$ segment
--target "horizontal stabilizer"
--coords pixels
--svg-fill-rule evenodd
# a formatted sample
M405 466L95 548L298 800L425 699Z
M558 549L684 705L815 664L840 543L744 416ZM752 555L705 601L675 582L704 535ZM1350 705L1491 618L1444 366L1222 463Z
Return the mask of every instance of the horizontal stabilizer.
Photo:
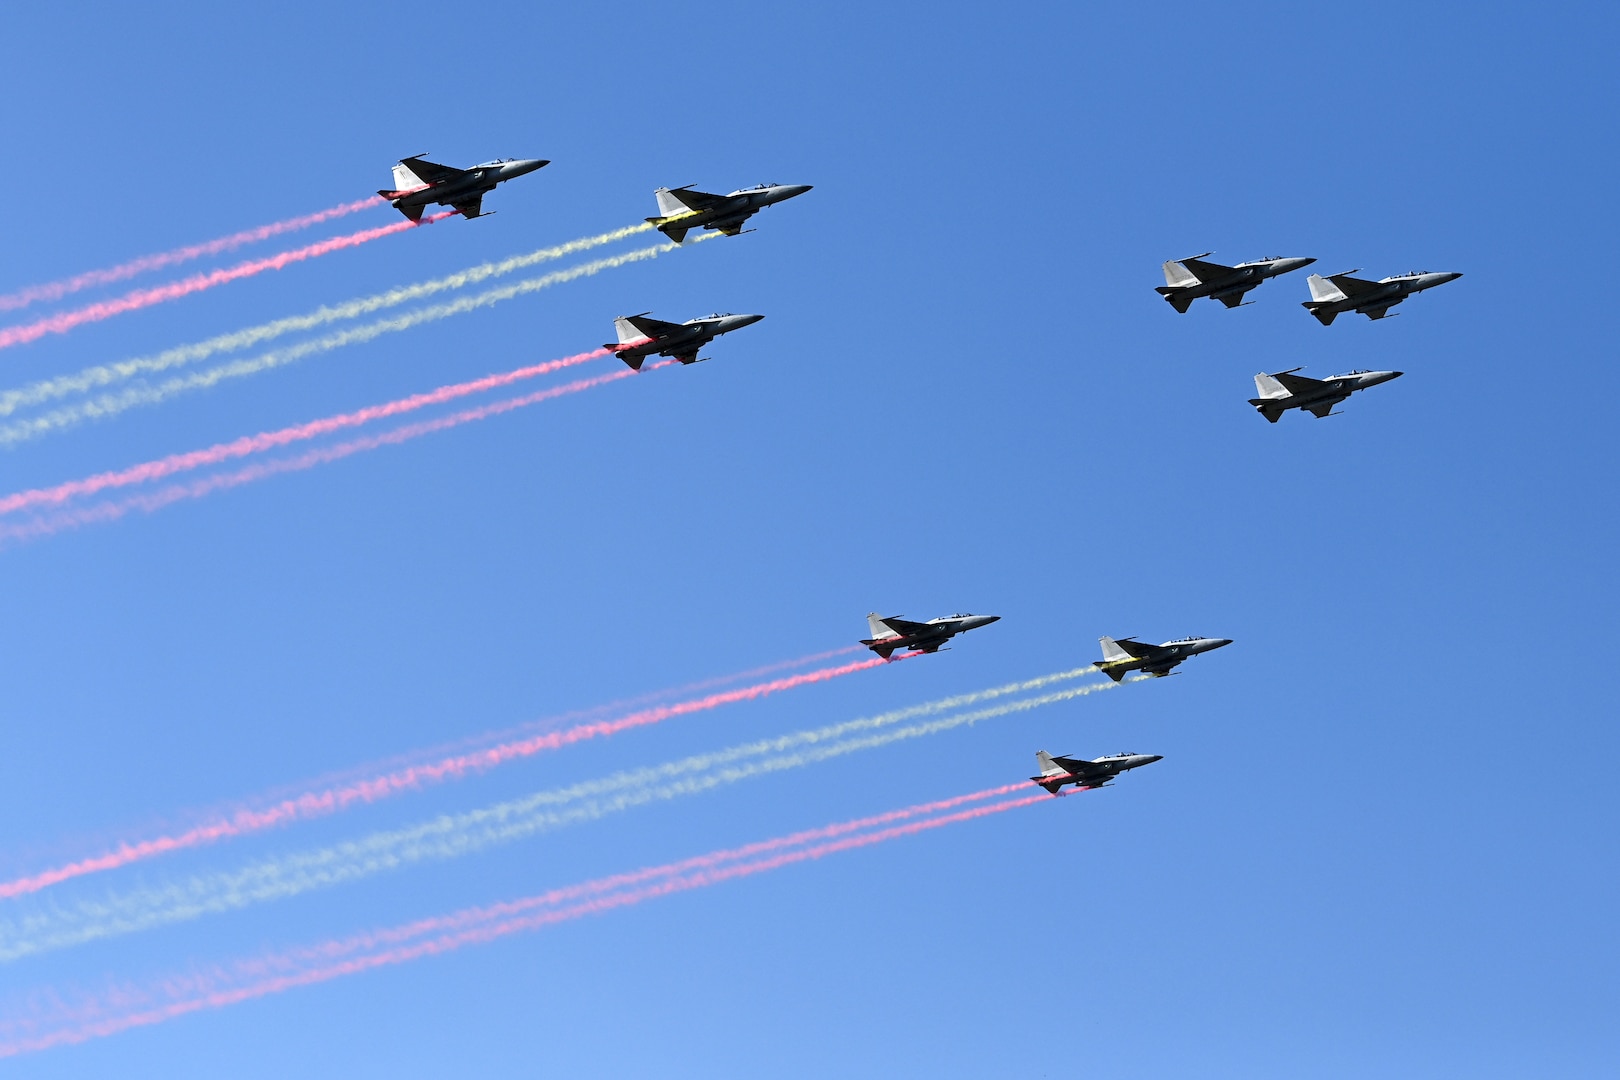
M619 354L619 358L625 362L633 371L639 372L645 359L644 355L634 354Z
M672 242L679 244L683 242L690 227L670 224L658 225L658 230L668 237ZM655 222L660 219L647 219Z
M1303 303L1313 316L1324 326L1330 326L1339 313L1328 307L1321 307L1309 302Z
M1281 405L1274 401L1269 401L1265 399L1250 399L1249 403L1254 406L1267 421L1274 424L1279 421L1284 409Z

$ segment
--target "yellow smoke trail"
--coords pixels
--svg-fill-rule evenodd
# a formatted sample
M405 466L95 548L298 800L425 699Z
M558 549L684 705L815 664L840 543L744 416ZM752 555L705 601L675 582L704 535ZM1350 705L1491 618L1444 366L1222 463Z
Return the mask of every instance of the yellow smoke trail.
M701 793L745 779L787 771L839 757L1117 688L1117 683L1088 683L898 728L905 721L1050 686L1096 671L1087 667L694 756L659 766L632 770L389 831L378 832L355 841L291 855L272 857L231 872L195 876L164 888L142 890L0 924L0 962L328 888L420 862L452 858L651 803Z
M133 408L160 403L181 394L209 388L227 380L245 377L296 362L301 359L488 306L617 267L654 258L679 248L670 242L589 262L476 294L329 334L301 343L182 376L177 376L151 386L139 386L0 426L0 446L11 446L91 420L105 419Z
M473 267L440 278L321 308L308 314L280 319L146 357L91 367L70 375L44 380L16 389L0 392L0 416L76 393L84 393L135 377L151 375L201 361L219 353L247 348L289 333L313 329L335 322L359 317L443 292L463 288L544 262L585 251L650 230L651 224L642 223Z

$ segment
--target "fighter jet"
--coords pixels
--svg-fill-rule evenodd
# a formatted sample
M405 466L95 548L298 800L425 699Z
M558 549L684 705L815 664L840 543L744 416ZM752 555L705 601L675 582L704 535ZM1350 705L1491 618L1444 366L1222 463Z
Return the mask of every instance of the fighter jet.
M1337 315L1349 311L1359 312L1372 319L1383 319L1389 312L1389 308L1416 293L1460 278L1462 273L1415 271L1384 278L1375 282L1353 277L1357 270L1325 277L1314 274L1307 278L1313 300L1302 303L1324 326L1331 325Z
M1162 760L1162 756L1124 753L1088 760L1062 756L1052 756L1042 750L1036 753L1040 775L1029 778L1054 796L1060 795L1062 786L1070 784L1076 785L1078 790L1089 790L1106 786L1122 772Z
M922 623L907 621L896 617L881 618L875 612L867 615L872 638L860 642L886 660L897 650L908 649L921 653L935 653L954 635L999 621L1000 616L960 613Z
M1270 257L1229 266L1203 260L1207 252L1200 256L1165 262L1162 266L1167 285L1156 289L1178 312L1185 313L1194 299L1205 296L1217 299L1230 309L1241 305L1245 294L1269 278L1281 275L1314 262L1313 258L1289 257Z
M763 184L721 195L696 191L689 185L673 189L661 188L655 191L660 216L645 219L674 242L681 243L690 229L700 227L706 230L717 230L728 236L738 235L747 219L763 208L810 191L811 185Z
M1248 400L1270 423L1276 423L1284 411L1296 408L1308 411L1320 418L1336 414L1332 407L1348 398L1351 393L1389 381L1402 375L1401 371L1373 371L1359 370L1318 380L1294 374L1302 369L1296 368L1270 375L1258 373L1254 378L1258 397Z
M633 369L639 371L645 358L654 354L672 357L687 365L700 361L697 352L717 337L760 321L765 316L755 314L739 315L727 313L717 313L683 323L671 323L649 318L643 314L615 318L618 343L606 343L603 347L612 351Z
M482 216L481 205L482 197L499 183L534 171L549 164L549 160L529 159L498 159L464 170L427 161L421 154L401 160L393 168L395 190L378 190L379 194L412 221L419 221L426 207L431 204L448 205L468 219Z
M1120 682L1130 671L1139 670L1150 676L1160 677L1171 674L1171 670L1190 657L1231 644L1231 639L1203 638L1193 637L1171 641L1156 645L1136 641L1129 637L1116 640L1105 636L1099 639L1104 658L1094 665L1116 682Z

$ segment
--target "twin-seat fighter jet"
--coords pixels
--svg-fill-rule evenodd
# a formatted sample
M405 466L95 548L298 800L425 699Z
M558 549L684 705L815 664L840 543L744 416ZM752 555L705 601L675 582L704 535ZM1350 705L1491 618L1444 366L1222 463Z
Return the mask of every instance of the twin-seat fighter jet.
M639 371L645 358L651 355L670 356L685 364L699 362L698 352L716 337L760 321L764 315L719 313L681 323L670 323L650 318L643 314L615 318L618 343L606 343L603 347L612 351L633 369Z
M1073 784L1080 790L1089 790L1105 786L1122 772L1162 760L1162 755L1144 755L1124 753L1088 760L1062 756L1051 756L1043 750L1036 753L1040 774L1030 779L1056 797L1064 785Z
M923 653L935 653L954 635L999 621L999 616L988 615L982 616L963 613L919 623L892 617L883 619L874 612L868 615L869 627L873 637L860 642L886 660L897 650L908 649Z
M706 230L715 230L729 236L737 235L748 218L763 208L810 191L811 185L763 184L721 195L696 191L690 185L672 189L660 188L655 193L660 215L646 219L674 242L681 243L690 229L700 227Z
M502 182L534 171L549 164L549 160L531 159L505 159L488 162L464 170L431 162L419 155L404 159L393 167L394 189L377 192L412 221L419 221L426 207L431 204L448 205L468 219L482 216L481 197Z
M1241 305L1245 294L1269 278L1289 272L1314 262L1313 258L1270 257L1229 266L1203 260L1206 254L1185 259L1168 261L1163 264L1166 286L1155 289L1179 312L1185 313L1194 299L1207 296L1219 300L1230 309Z
M1320 418L1336 414L1332 407L1348 398L1351 393L1389 381L1402 375L1401 371L1355 371L1320 380L1297 375L1300 368L1271 374L1257 374L1254 378L1258 397L1248 400L1266 420L1275 424L1285 410L1298 408L1307 411Z
M1370 319L1383 319L1389 312L1389 308L1416 293L1460 278L1462 273L1415 271L1383 278L1375 282L1353 277L1357 270L1325 277L1314 274L1307 279L1313 300L1302 303L1324 326L1331 325L1338 314L1351 311L1362 313Z
M1231 639L1203 638L1191 637L1156 645L1139 642L1129 638L1115 640L1107 636L1099 638L1104 658L1094 665L1114 681L1119 683L1130 671L1139 670L1150 676L1160 677L1171 674L1171 670L1190 657L1231 644Z

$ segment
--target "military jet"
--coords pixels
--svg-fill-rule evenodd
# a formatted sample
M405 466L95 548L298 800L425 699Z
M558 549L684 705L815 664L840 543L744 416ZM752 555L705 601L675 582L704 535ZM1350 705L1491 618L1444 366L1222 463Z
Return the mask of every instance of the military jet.
M482 216L481 197L502 182L534 171L549 164L549 160L529 159L498 159L464 170L427 161L421 154L401 160L393 168L395 190L379 190L378 194L412 221L419 221L426 207L431 204L448 205L468 219Z
M1270 257L1229 266L1203 260L1207 252L1199 256L1166 262L1162 265L1167 286L1155 288L1178 312L1185 313L1194 299L1207 296L1219 300L1229 308L1240 306L1246 293L1268 279L1313 263L1316 259L1296 257Z
M896 650L909 649L921 653L935 653L954 635L999 621L1000 616L960 613L947 617L937 618L924 623L912 622L893 617L881 618L875 612L867 615L872 638L860 642L887 661Z
M765 316L755 314L739 315L727 313L717 313L683 323L673 323L652 319L643 314L615 318L618 342L604 345L637 372L648 355L672 356L683 364L698 363L697 353L716 337L760 321Z
M1040 775L1029 778L1054 796L1060 795L1063 785L1073 784L1080 790L1089 790L1106 786L1122 772L1162 760L1162 756L1124 753L1088 760L1062 756L1051 756L1043 750L1036 753Z
M1094 665L1114 681L1119 683L1130 671L1139 670L1150 676L1160 677L1171 674L1171 670L1189 657L1223 647L1232 643L1231 639L1204 638L1193 637L1171 641L1156 645L1136 641L1129 637L1117 640L1106 636L1099 638L1104 657Z
M1298 368L1269 375L1257 374L1254 378L1258 397L1248 400L1269 422L1276 423L1284 411L1296 408L1308 411L1319 418L1336 415L1332 407L1348 398L1351 393L1384 383L1402 375L1401 371L1354 371L1320 380L1297 375Z
M645 219L674 242L681 243L690 229L700 227L706 230L716 230L728 236L739 235L746 220L763 208L810 191L811 185L763 184L721 195L696 191L689 185L673 189L661 188L655 191L660 216Z
M1383 278L1375 282L1353 277L1357 270L1325 277L1314 274L1307 278L1313 300L1302 303L1324 326L1331 325L1337 315L1349 311L1359 312L1374 320L1384 318L1389 312L1389 308L1416 293L1461 278L1462 273L1415 271Z

